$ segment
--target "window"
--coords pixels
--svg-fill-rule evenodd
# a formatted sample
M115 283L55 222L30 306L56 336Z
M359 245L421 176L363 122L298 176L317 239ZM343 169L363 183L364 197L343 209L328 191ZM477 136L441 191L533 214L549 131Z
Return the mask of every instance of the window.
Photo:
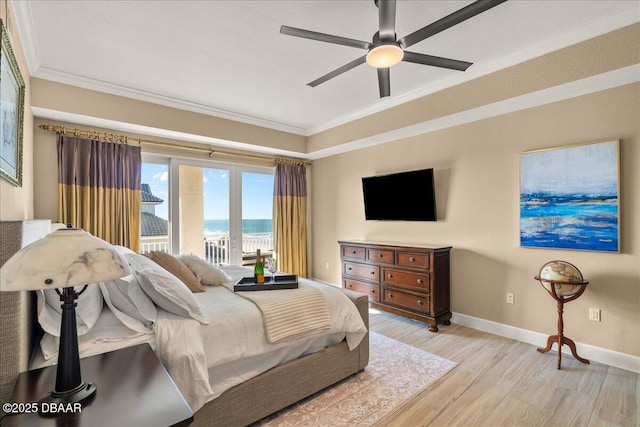
M273 252L273 197L274 177L273 173L247 172L242 172L242 241L243 265L255 265L256 252L259 248L263 256L270 257Z
M141 253L147 253L153 251L159 251L168 252L170 248L169 241L169 218L168 214L169 184L169 164L164 164L143 162L141 170L142 180L141 197L142 199L140 233L141 231L140 248Z
M273 249L273 223L272 218L274 177L272 168L263 168L179 159L162 159L147 155L143 159L142 175L143 189L143 222L152 220L164 221L166 234L153 237L146 234L150 225L142 226L141 251L164 250L173 253L191 253L202 257L214 264L254 265L256 257L256 250L260 249L262 254L269 257Z

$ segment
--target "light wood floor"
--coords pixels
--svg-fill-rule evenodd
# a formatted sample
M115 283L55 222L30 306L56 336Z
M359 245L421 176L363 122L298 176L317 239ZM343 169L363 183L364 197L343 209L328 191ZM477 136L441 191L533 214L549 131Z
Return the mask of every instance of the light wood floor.
M557 353L553 350L545 354L537 352L535 346L457 325L441 326L438 333L430 333L424 324L387 313L373 311L370 315L371 330L456 362L458 366L381 422L382 426L593 426L640 426L640 380L638 374L598 363L583 364L563 353L561 370L557 370Z

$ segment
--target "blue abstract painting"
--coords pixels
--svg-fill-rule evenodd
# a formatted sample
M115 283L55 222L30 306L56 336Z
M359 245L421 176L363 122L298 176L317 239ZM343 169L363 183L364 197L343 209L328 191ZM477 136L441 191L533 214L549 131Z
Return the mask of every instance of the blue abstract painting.
M520 246L525 247L535 247L619 252L619 140L604 142L522 153L520 159Z

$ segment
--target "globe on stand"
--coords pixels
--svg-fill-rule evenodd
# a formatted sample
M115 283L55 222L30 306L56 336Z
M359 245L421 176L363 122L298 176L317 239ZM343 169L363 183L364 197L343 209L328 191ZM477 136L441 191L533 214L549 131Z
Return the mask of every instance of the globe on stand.
M574 341L564 336L563 311L564 303L574 300L581 296L589 282L584 279L579 269L569 262L559 260L555 260L547 263L542 266L538 274L534 278L539 281L544 288L557 303L558 321L558 334L547 337L547 347L536 349L542 353L549 352L554 342L558 344L558 360L557 369L561 369L562 345L567 344L569 347L573 356L578 360L583 363L589 364L589 361L577 355L576 347Z

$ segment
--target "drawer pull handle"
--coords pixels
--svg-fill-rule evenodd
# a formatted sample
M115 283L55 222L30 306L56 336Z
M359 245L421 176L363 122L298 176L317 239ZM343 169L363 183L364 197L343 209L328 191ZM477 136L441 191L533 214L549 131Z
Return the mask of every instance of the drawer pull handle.
M349 289L352 289L352 285L350 283L348 286Z
M392 278L393 277L391 273L389 273L388 276L388 278Z
M348 271L351 271L353 269L350 267L348 267Z
M423 304L421 300L417 300L417 305L421 306Z
M352 250L352 254L356 254L356 253L355 249L353 252Z
M371 271L370 274L375 275L376 274L375 271Z
M388 295L389 298L392 298L393 296L392 292L391 294L390 292Z
M410 262L414 262L415 260L415 258L414 257L410 257L409 260Z
M371 290L371 293L374 294L375 294L375 290Z
M420 284L424 283L423 282L422 279L417 279L417 283Z
M381 254L380 252L378 255L379 258L382 258L383 256L382 252Z

